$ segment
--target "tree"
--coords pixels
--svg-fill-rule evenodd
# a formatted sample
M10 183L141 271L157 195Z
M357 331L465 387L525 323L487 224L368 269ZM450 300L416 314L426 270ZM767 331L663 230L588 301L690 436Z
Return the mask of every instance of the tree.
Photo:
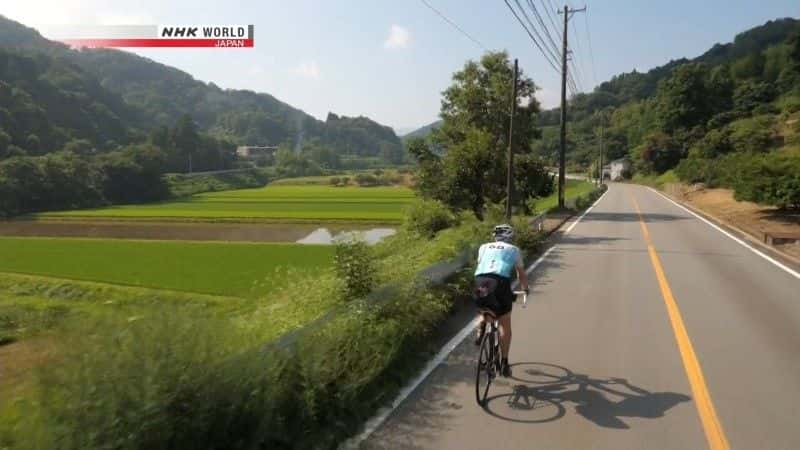
M716 99L710 95L706 81L708 74L707 67L703 64L686 64L679 67L674 71L673 75L660 83L657 94L656 107L662 129L667 133L671 133L678 129L688 129L698 125L703 125L713 115Z
M183 114L180 118L172 131L172 142L178 154L185 162L184 167L186 171L192 171L192 158L197 152L200 145L200 138L196 124L189 114Z
M77 155L81 155L86 156L96 153L96 149L94 147L91 142L85 139L73 139L64 146L63 150L64 152L73 153Z
M417 174L417 187L422 194L440 200L450 208L472 210L477 217L482 218L485 201L500 202L505 198L506 162L510 105L513 75L513 67L506 52L486 53L479 62L471 61L453 75L453 84L444 91L440 115L443 120L441 127L432 133L430 145L424 141L416 140L408 143L408 152L420 162ZM518 107L514 120L512 141L514 152L521 155L531 153L531 142L538 134L534 125L534 117L540 108L534 97L536 87L533 81L521 72L518 78L517 90L519 98L529 98L529 102ZM514 204L521 205L526 200L517 196ZM433 148L443 149L443 157L433 152Z
M11 144L12 140L10 135L4 131L5 130L0 129L0 159L4 158L8 156L8 148Z
M734 77L741 80L760 78L764 71L765 61L766 63L763 53L757 52L744 57L733 63L732 70Z
M789 47L789 56L790 60L794 67L796 71L800 72L800 28L788 38L787 43Z
M711 99L710 106L714 114L715 113L729 110L732 105L732 97L735 85L730 73L729 65L723 64L712 69L708 77L706 85Z
M554 175L550 175L547 169L540 159L531 154L524 154L516 157L514 162L515 178L515 195L523 201L533 198L545 197L553 193L555 186L554 179ZM523 203L527 209L527 202Z
M662 173L674 167L684 155L678 144L668 135L662 132L655 132L648 135L644 138L644 142L633 150L634 162L637 169L646 173Z
M276 168L279 174L290 177L321 175L322 171L320 167L306 156L302 154L295 153L287 144L282 144L279 148L275 156Z
M322 168L329 169L337 169L341 167L341 162L338 154L327 147L322 145L319 140L314 139L305 142L302 147L301 154L307 157Z
M100 169L104 172L103 189L104 197L113 203L135 203L158 200L167 197L169 193L168 188L161 175L166 161L166 156L160 149L147 144L126 147L124 150L101 155L99 160Z
M772 100L775 95L774 90L770 84L765 82L747 81L737 86L733 94L733 105L736 112L741 113L748 113L757 107Z

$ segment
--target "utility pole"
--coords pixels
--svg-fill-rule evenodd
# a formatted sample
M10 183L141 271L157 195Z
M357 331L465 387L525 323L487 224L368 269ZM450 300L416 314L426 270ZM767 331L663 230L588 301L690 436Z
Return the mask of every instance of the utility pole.
M507 178L506 195L507 193L505 215L507 220L511 220L512 210L513 182L513 152L512 148L513 136L513 123L517 105L518 64L518 61L515 57L514 64L514 72L512 90L512 94L511 111L509 125L508 151L507 160Z
M561 100L561 118L560 141L559 166L558 195L558 204L559 208L565 208L565 163L566 141L566 125L567 121L566 102L566 96L568 46L568 22L571 15L577 12L585 11L586 7L579 9L570 9L568 5L564 5L564 10L559 12L564 14L564 23L562 45L562 77Z

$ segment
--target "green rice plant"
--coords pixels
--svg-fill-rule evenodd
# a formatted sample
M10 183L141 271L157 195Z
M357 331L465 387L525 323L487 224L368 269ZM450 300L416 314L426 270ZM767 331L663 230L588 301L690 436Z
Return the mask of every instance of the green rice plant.
M274 276L269 283L259 283L277 269L283 267L295 267L314 272L331 265L334 251L330 246L277 243L237 243L213 242L112 240L106 239L25 238L0 238L0 271L43 275L56 277L180 291L253 298L263 295L290 280Z
M101 218L136 220L253 220L276 221L353 221L398 222L402 220L404 206L414 199L413 191L404 187L377 187L363 188L350 186L338 187L323 185L270 185L262 188L198 194L181 200L139 205L120 205L102 208L40 213L32 217L54 219Z

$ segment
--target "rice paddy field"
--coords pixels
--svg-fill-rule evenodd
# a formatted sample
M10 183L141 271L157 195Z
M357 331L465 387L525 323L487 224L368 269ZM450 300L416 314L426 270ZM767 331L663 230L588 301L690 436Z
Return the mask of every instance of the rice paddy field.
M304 245L277 243L244 243L169 241L144 241L120 239L7 238L0 238L0 272L20 273L133 286L217 295L251 298L269 294L269 290L281 287L290 281L286 274L289 270L314 271L329 267L333 257L333 247L322 245Z
M318 221L396 223L401 221L404 207L415 198L412 190L404 187L340 187L313 185L280 185L260 188L198 194L185 199L151 204L114 206L103 208L40 213L33 216L39 219L75 219L86 218L99 219L154 220L239 221L310 222Z
M87 320L115 312L123 302L138 315L153 313L164 302L194 311L195 305L212 305L206 313L222 310L237 314L257 308L269 317L271 333L295 327L323 312L335 298L331 271L334 247L329 245L301 244L294 242L318 228L343 231L362 230L374 223L390 224L399 222L405 206L414 198L411 190L403 187L339 187L309 184L304 183L198 194L183 199L151 204L118 206L96 209L41 213L28 220L15 220L0 228L0 348L4 343L33 339L77 313L86 314ZM325 286L325 293L309 303L306 293ZM51 235L53 226L69 227L68 233ZM96 230L113 228L113 236L104 236ZM291 285L305 279L303 287Z

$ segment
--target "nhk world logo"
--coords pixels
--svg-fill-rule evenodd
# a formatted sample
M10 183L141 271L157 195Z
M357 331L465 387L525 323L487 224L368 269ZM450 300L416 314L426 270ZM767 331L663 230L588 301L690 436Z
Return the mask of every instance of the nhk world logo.
M57 40L74 47L153 47L252 48L254 44L254 25L210 25L199 24L195 25L126 25L104 26L70 26L50 27L42 32L47 38Z

